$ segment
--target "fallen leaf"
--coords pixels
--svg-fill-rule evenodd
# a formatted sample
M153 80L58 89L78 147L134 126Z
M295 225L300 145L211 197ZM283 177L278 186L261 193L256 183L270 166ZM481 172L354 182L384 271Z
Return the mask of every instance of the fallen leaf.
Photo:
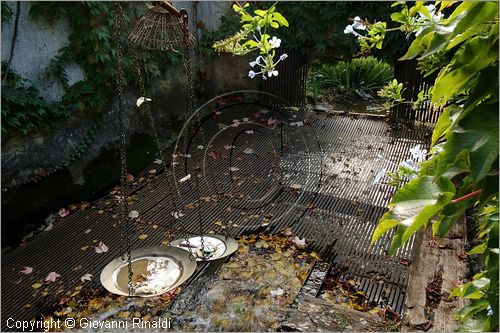
M87 234L91 232L92 230L93 229L88 229L83 232L86 234Z
M70 213L70 211L65 209L66 208L61 208L58 213L60 217L65 217L69 215Z
M191 178L191 174L188 174L188 175L180 179L179 182L180 183L184 182L190 179Z
M293 189L299 190L303 187L302 186L301 184L293 184L289 187Z
M267 120L267 125L270 126L271 126L277 123L277 120L272 118L272 117Z
M246 130L245 133L248 134L254 134L254 131L252 130Z
M214 160L218 159L218 153L215 151L210 151L208 155Z
M225 147L224 148L227 150L229 150L235 148L235 147L236 146L227 144L223 146Z
M248 154L249 155L255 153L255 151L251 148L245 148L243 151L244 154Z
M155 159L153 162L153 163L158 164L162 164L162 160L160 159Z
M132 174L128 173L126 175L126 179L128 182L132 182L134 180L134 176Z
M198 144L197 149L203 150L204 148L204 146L203 145L199 145Z
M108 251L108 247L101 241L98 246L95 247L95 252L98 253L104 253Z
M150 174L154 174L158 171L156 169L152 169L150 170L149 171Z
M178 211L174 212L171 213L171 214L175 219L179 219L183 217L184 216L185 216L182 212Z
M130 211L128 217L129 215L129 218L135 219L139 217L139 215L138 211L135 210L131 210L133 211Z
M24 275L28 275L32 273L33 269L34 268L30 267L26 266L27 267L23 267L23 268L19 273Z
M288 125L292 126L303 127L304 125L303 121L298 121L296 122L292 122Z
M59 278L62 276L55 272L50 272L47 276L45 280L46 281L54 282Z
M91 281L93 276L92 274L88 273L87 273L83 275L80 280L83 282L87 281Z
M302 239L296 236L295 236L293 240L293 244L294 242L297 246L301 247L304 247L305 245L305 238Z
M139 241L140 240L144 240L148 238L148 235L146 234L142 234L138 236Z
M283 295L284 291L284 290L280 288L276 288L278 289L272 290L270 291L271 297L275 297L278 296Z
M148 102L152 101L152 99L151 98L143 97L139 97L136 102L137 107L140 107L143 103L147 101Z
M239 168L235 167L231 167L228 169L232 172L235 172L241 170Z
M40 283L35 283L31 286L33 289L37 289L41 287L43 285Z

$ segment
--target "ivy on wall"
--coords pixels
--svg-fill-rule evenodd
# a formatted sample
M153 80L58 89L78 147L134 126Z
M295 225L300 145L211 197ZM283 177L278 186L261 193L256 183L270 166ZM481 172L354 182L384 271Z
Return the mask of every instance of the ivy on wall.
M113 77L115 73L114 54L112 38L112 25L113 17L110 3L94 1L66 2L31 2L29 14L32 20L43 20L49 24L56 18L67 18L71 31L67 43L51 61L46 70L47 78L55 80L61 84L64 89L64 94L60 102L50 103L40 97L35 87L21 78L3 83L2 104L7 105L7 109L2 108L2 137L12 130L26 134L51 124L56 119L78 113L88 112L99 114L109 109L115 90ZM171 64L181 63L180 54L139 51L138 57L150 79L160 77ZM85 78L71 86L66 71L67 65L77 65L83 70ZM125 60L127 85L136 85L132 60L129 55ZM2 21L8 23L13 12L3 9L10 7L2 1ZM124 2L125 11L137 4ZM122 31L122 37L125 43L128 31ZM137 18L126 17L129 22Z

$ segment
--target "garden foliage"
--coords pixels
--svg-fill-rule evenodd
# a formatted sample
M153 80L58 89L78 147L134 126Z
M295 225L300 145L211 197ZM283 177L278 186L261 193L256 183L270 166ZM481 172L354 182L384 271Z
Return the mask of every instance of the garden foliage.
M432 136L432 146L439 145L443 148L442 152L430 156L421 166L417 176L401 188L393 197L388 211L381 219L373 235L373 242L395 227L395 233L390 250L392 254L412 237L417 231L430 225L434 234L443 238L466 212L471 211L478 215L480 222L478 238L482 243L469 253L483 254L486 265L484 271L474 276L473 280L454 291L449 297L460 296L471 300L470 305L459 312L457 316L462 323L460 330L473 331L494 331L498 329L498 157L499 150L498 120L498 2L439 2L432 4L417 2L412 6L404 2L394 3L402 9L390 16L399 26L395 28L386 28L386 22L366 23L367 33L358 33L358 40L362 49L366 51L375 48L381 48L386 32L398 30L416 36L401 60L417 58L422 63L431 56L450 61L438 62L433 66L437 76L429 96L433 107L443 109ZM432 66L428 61L426 67Z

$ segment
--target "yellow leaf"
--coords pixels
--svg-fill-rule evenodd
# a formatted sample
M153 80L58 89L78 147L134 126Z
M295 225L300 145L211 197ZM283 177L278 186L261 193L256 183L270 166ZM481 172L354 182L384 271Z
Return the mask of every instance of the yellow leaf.
M100 215L104 213L104 210L99 210L98 213Z
M34 283L32 286L33 289L37 289L41 287L43 285L40 283Z
M25 304L25 308L31 308L32 306L32 304L28 303L29 304Z
M120 318L125 318L129 317L130 313L129 311L123 311L119 313L118 316Z
M319 255L315 252L311 252L310 256L315 259L319 260L320 259Z
M141 234L143 235L139 235L138 238L138 239L143 240L147 239L148 237L148 235L146 234Z
M82 246L81 249L82 251L86 251L89 247L87 244L86 246Z
M159 226L155 224L151 226L153 227L152 228L156 230Z

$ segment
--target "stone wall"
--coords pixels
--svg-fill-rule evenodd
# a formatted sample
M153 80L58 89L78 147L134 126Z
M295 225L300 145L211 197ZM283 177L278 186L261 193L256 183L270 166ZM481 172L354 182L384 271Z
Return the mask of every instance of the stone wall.
M38 225L51 212L70 203L89 199L104 191L117 182L119 167L117 156L118 150L117 144L119 136L117 101L113 101L104 115L86 113L80 114L76 113L49 128L26 136L21 134L2 140L2 231L13 230L19 235ZM61 86L45 78L45 68L61 47L65 46L70 33L67 21L62 18L49 23L31 19L28 15L30 4L22 1L18 36L11 68L39 88L43 97L48 100L59 100L64 93ZM193 52L193 69L198 105L224 92L242 89L255 89L254 82L246 77L248 59L228 55L195 57L197 53ZM167 89L161 90L153 85L152 107L160 132L162 144L166 147L175 138L181 126L185 110L185 75L181 65L170 69L163 76ZM137 172L154 158L155 152L149 124L144 114L136 113L134 105L139 93L129 88L125 95L127 133L130 144L129 158L132 172ZM202 22L206 28L214 29L218 28L220 16L229 8L229 2L173 2L178 8L185 7L190 14L192 31L199 39L203 33L195 28L195 22ZM35 175L42 174L65 159L75 148L100 116L101 127L84 155L65 168L42 178L39 182L27 182ZM8 58L13 32L13 19L11 23L2 25L2 61ZM69 66L66 70L72 84L85 78L79 66ZM206 70L207 75L203 82L197 74L200 69ZM145 7L140 2L137 8L139 12ZM11 1L11 5L15 15L15 4Z

